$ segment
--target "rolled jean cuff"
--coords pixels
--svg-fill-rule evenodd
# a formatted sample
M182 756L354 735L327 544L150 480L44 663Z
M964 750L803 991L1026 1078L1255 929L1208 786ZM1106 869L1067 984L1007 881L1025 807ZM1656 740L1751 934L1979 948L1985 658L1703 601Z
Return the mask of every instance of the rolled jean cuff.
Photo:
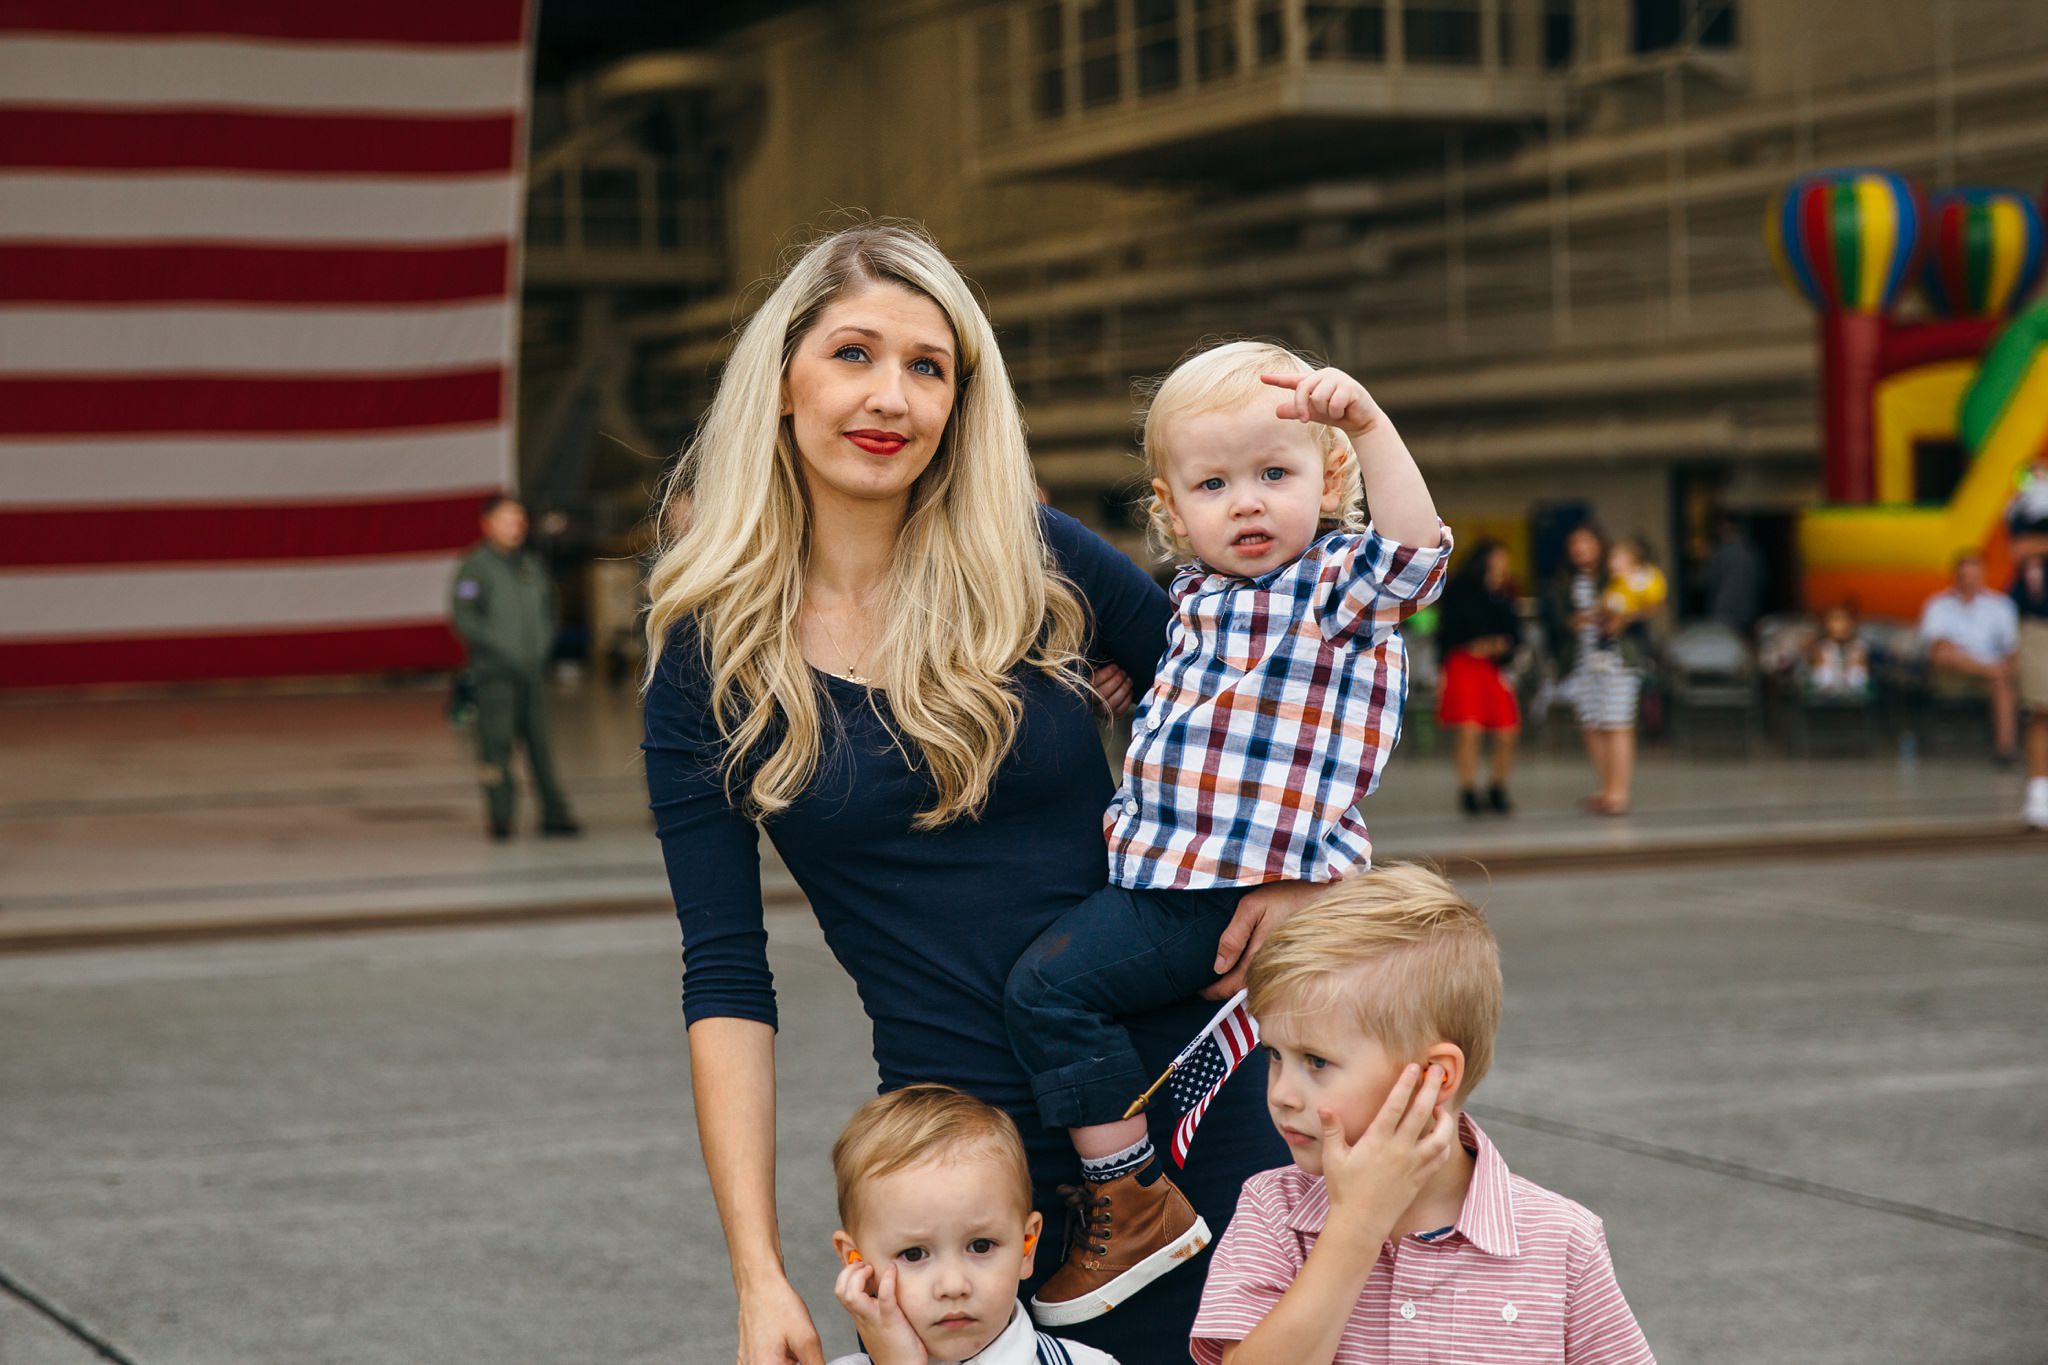
M1043 1124L1050 1128L1069 1128L1118 1122L1130 1104L1140 1096L1155 1077L1146 1075L1134 1052L1128 1056L1091 1059L1032 1076L1032 1092Z

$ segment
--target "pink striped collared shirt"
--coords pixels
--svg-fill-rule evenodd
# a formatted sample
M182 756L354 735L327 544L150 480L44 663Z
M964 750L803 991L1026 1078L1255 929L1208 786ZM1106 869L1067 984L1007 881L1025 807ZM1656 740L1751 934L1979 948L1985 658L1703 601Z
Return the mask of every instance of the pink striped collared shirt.
M1615 1277L1601 1221L1583 1206L1510 1173L1499 1153L1468 1115L1460 1118L1460 1140L1476 1154L1474 1178L1451 1232L1433 1241L1405 1235L1386 1243L1344 1331L1332 1365L1403 1365L1423 1361L1471 1365L1544 1365L1654 1365L1654 1358ZM1191 1355L1202 1365L1219 1365L1225 1345L1245 1339L1300 1274L1331 1209L1323 1180L1290 1166L1254 1175L1244 1186L1235 1214L1214 1255L1192 1332Z

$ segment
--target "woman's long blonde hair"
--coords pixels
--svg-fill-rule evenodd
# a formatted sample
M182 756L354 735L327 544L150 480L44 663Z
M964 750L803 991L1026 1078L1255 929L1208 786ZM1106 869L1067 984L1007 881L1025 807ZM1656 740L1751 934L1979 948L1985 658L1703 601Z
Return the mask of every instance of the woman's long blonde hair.
M885 615L872 667L886 693L893 732L936 787L936 799L915 821L924 830L981 813L997 769L1015 741L1023 709L1009 676L1021 663L1076 687L1087 623L1080 595L1058 571L1043 537L1021 415L989 322L958 271L920 228L877 221L834 233L806 249L741 330L716 393L658 500L659 554L650 576L648 687L676 622L693 620L710 676L710 713L724 741L727 793L743 788L737 804L757 820L784 810L801 794L818 770L826 714L821 683L800 651L798 628L813 526L800 460L781 410L784 375L797 343L835 299L865 284L891 282L931 299L949 319L958 351L955 403L933 461L914 483L888 578L874 598Z

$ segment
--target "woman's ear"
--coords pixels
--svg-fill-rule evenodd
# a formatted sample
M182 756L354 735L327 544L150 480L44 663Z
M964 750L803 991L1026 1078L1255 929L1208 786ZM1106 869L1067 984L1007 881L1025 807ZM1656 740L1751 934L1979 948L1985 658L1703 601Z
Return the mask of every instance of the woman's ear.
M843 1264L850 1264L863 1259L850 1236L844 1229L836 1230L832 1237L832 1243L835 1253Z
M1042 1215L1035 1210L1027 1216L1024 1231L1024 1254L1020 1270L1020 1280L1029 1277L1033 1272L1035 1252L1042 1229Z

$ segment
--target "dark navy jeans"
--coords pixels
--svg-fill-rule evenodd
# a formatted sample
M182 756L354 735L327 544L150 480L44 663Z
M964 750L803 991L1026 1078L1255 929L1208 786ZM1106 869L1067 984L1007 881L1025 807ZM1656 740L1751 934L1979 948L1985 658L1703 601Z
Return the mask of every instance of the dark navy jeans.
M1119 1019L1189 999L1213 981L1217 941L1248 887L1169 891L1137 890L1110 885L1058 918L1026 951L1007 978L1005 1017L1012 1045L1028 1074L1043 1124L1056 1129L1114 1122L1154 1080Z

